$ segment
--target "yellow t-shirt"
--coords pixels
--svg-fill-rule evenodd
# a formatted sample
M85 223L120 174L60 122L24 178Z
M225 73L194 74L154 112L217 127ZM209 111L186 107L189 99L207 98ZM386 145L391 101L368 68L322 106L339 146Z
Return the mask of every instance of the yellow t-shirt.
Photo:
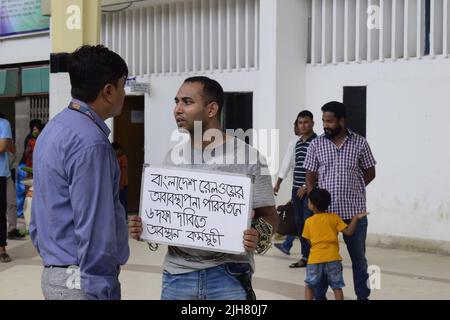
M337 214L331 213L317 213L307 219L306 218L302 236L310 241L311 245L310 254L308 258L308 264L315 264L343 260L339 253L338 233L345 229L347 225Z

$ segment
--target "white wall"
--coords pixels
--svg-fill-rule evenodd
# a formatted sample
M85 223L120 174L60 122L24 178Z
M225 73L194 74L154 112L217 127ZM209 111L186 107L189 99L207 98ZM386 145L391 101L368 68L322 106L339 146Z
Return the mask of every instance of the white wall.
M307 55L308 33L308 16L311 9L308 6L310 1L284 0L279 0L276 6L276 26L267 26L264 28L272 28L277 38L273 44L267 40L261 39L261 44L266 43L267 47L275 51L275 65L271 60L261 61L261 68L266 64L273 67L275 76L273 86L267 84L263 90L265 95L275 95L274 113L275 117L275 128L279 129L279 165L281 162L289 142L294 136L293 127L293 123L298 113L308 107L305 103L306 92L305 91L305 78ZM283 183L276 199L278 204L284 204L291 198L292 180L292 173ZM261 69L261 81L268 81L264 80L267 76L264 69ZM268 120L272 118L265 113L264 115ZM265 50L261 48L261 56ZM260 20L265 20L264 15ZM267 25L266 21L261 25Z
M173 114L174 104L174 99L179 88L185 79L192 75L181 75L179 76L156 76L150 77L150 96L145 95L145 162L152 164L161 164L166 152L176 143L170 140L173 131L177 129ZM254 71L244 72L221 72L204 74L218 81L222 86L226 92L253 92L254 103L253 108L254 120L253 124L254 128L262 128L261 120L254 116L265 112L257 101L259 101L258 76L258 72Z
M50 49L51 43L49 33L37 35L13 38L7 38L0 41L0 65L7 64L12 64L39 61L45 61L50 59Z
M71 89L70 78L68 73L50 73L49 99L49 115L50 119L63 110L68 106L71 98Z
M375 234L445 241L450 241L450 171L448 167L450 156L447 139L448 120L450 116L450 59L438 58L417 60L377 63L368 63L307 68L306 79L306 104L312 108L317 119L321 118L320 106L331 100L343 101L343 86L367 85L367 139L377 161L377 177L368 188L368 209L371 213L369 225L369 233ZM321 127L321 120L316 123Z

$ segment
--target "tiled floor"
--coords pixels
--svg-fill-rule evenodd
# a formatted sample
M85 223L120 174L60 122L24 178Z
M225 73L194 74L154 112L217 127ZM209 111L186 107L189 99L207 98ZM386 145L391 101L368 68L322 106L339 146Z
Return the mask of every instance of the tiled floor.
M379 266L381 273L380 289L372 290L372 299L450 299L450 257L424 253L369 247L367 248L369 264ZM256 271L254 275L254 288L258 299L303 299L304 291L303 283L305 276L305 269L291 269L287 266L298 259L297 255L288 256L280 252L275 248L271 248L266 255L256 257ZM29 240L10 241L8 249L13 261L7 264L0 264L0 299L42 299L40 287L41 261ZM161 266L166 249L163 245L155 252L150 251L145 243L130 240L131 256L127 265L123 268L120 276L123 299L159 299L161 283ZM351 265L347 254L343 246L341 253L344 258L344 276L347 286L343 291L347 299L354 299ZM298 239L291 252L298 252Z

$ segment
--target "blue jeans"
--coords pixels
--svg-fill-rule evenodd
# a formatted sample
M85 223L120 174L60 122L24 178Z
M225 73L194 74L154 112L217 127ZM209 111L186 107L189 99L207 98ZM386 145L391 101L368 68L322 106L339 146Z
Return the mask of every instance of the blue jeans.
M346 244L352 263L354 286L355 293L358 300L366 300L370 295L370 290L368 287L368 280L369 276L367 271L368 269L368 264L365 256L366 252L366 245L365 245L367 233L368 221L367 217L365 217L359 221L355 233L349 237L344 236L344 240ZM322 282L319 289L314 294L317 300L321 300L326 299L325 294L326 296L327 287L322 280ZM348 224L349 224L351 220L343 220Z
M326 279L328 285L333 289L339 289L345 287L345 284L343 278L343 269L341 261L333 261L329 262L314 264L308 264L306 268L306 277L305 282L308 286L314 290L315 286L316 288L318 284L322 285Z
M236 277L245 273L251 278L251 269L249 264L235 263L227 263L216 267L180 274L171 274L166 271L163 272L161 300L247 300L247 293L242 284Z
M306 193L302 199L298 198L297 194L298 188L292 188L292 201L294 209L294 216L296 224L298 228L298 233L301 244L301 254L302 260L307 261L309 256L310 246L307 240L302 237L305 220L314 214L309 210L308 205L308 201ZM282 245L289 251L292 248L295 237L293 236L288 236Z

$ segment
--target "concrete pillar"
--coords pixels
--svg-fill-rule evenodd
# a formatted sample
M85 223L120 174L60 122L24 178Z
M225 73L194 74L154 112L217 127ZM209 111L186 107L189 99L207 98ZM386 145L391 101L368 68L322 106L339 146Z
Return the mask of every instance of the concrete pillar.
M259 122L264 124L267 129L275 128L279 129L279 162L280 164L289 140L294 137L293 128L293 122L299 111L311 108L305 105L306 96L305 85L308 38L308 20L309 6L307 0L260 0L260 98L259 102L268 113L254 116L260 117ZM292 180L286 179L277 200L284 203L289 199ZM273 114L275 117L267 117L267 114Z
M70 89L70 81L64 61L64 54L72 52L79 47L87 44L94 45L99 43L100 39L101 17L100 0L51 0L51 44L52 50L51 59L50 92L50 119L67 106L71 98Z
M16 163L17 165L24 151L24 141L26 137L29 133L30 111L31 106L31 102L29 97L25 98L22 98L15 101L15 118L16 128L15 132L16 140L16 149L17 161Z

